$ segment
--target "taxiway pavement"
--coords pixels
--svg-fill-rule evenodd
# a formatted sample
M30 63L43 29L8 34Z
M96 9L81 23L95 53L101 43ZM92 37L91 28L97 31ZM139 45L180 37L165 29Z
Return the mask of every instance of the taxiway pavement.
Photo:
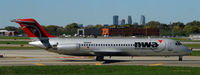
M62 55L58 55L60 54L50 52L43 50L0 50L0 54L4 55L4 57L2 58L0 58L0 66L18 66L35 65L39 66L52 65L135 65L154 66L181 66L196 67L200 67L200 56L185 56L183 57L183 61L178 61L178 57L173 57L155 56L139 56L133 57L133 58L128 56L124 57L120 57L120 56L109 58L111 57L105 57L105 61L100 61L102 62L96 61L95 62L95 57L74 56Z

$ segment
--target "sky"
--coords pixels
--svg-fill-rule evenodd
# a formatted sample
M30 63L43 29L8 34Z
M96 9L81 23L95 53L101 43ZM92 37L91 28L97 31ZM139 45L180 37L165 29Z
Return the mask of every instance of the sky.
M84 24L84 26L88 25L105 24L112 24L113 22L113 15L119 15L120 20L121 19L126 19L128 15L132 16L133 23L134 22L139 22L140 20L140 16L143 15L146 17L146 21L148 22L153 20L168 24L171 22L177 22L179 21L185 23L190 22L194 20L200 20L200 0L0 0L0 28L2 28L8 26L14 26L19 27L19 25L15 23L10 22L10 20L14 19L25 18L33 18L38 21L41 25L52 25L65 26L68 24L75 22L79 24Z

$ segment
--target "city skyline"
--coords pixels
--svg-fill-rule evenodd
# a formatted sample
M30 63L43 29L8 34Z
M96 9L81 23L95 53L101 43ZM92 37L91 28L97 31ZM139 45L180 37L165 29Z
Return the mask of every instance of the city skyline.
M125 25L127 23L125 21L127 20L124 19L120 19L118 25Z
M119 16L118 15L114 15L113 18L113 25L119 25Z
M126 24L132 24L132 18L133 17L129 16L127 18Z
M128 14L132 16L133 23L137 22L138 24L140 21L140 15L143 15L148 18L146 19L146 23L150 21L159 21L159 22L168 24L171 22L177 22L179 21L185 23L190 22L194 20L200 20L200 10L199 6L200 1L198 0L153 0L149 1L145 0L124 0L126 1L118 0L65 0L61 0L57 1L53 0L35 0L31 1L23 0L16 1L6 0L1 0L0 3L0 10L1 8L0 17L0 28L7 26L15 26L20 27L16 24L9 21L13 19L24 18L33 18L37 20L42 25L55 25L64 26L68 24L70 24L74 22L85 25L106 24L113 24L112 17L113 15L117 15L121 18L126 19Z
M140 25L145 25L146 23L146 19L144 15L141 15L140 21Z

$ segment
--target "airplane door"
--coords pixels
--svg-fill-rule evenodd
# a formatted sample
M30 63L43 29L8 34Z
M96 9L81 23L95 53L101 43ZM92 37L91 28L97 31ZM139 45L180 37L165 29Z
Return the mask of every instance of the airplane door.
M169 51L173 51L172 46L173 48L173 43L172 42L168 42L167 49Z

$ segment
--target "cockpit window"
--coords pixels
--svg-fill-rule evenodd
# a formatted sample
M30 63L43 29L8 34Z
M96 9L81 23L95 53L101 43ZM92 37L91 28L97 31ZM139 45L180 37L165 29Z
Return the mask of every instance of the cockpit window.
M175 44L179 46L180 45L182 45L178 40Z

